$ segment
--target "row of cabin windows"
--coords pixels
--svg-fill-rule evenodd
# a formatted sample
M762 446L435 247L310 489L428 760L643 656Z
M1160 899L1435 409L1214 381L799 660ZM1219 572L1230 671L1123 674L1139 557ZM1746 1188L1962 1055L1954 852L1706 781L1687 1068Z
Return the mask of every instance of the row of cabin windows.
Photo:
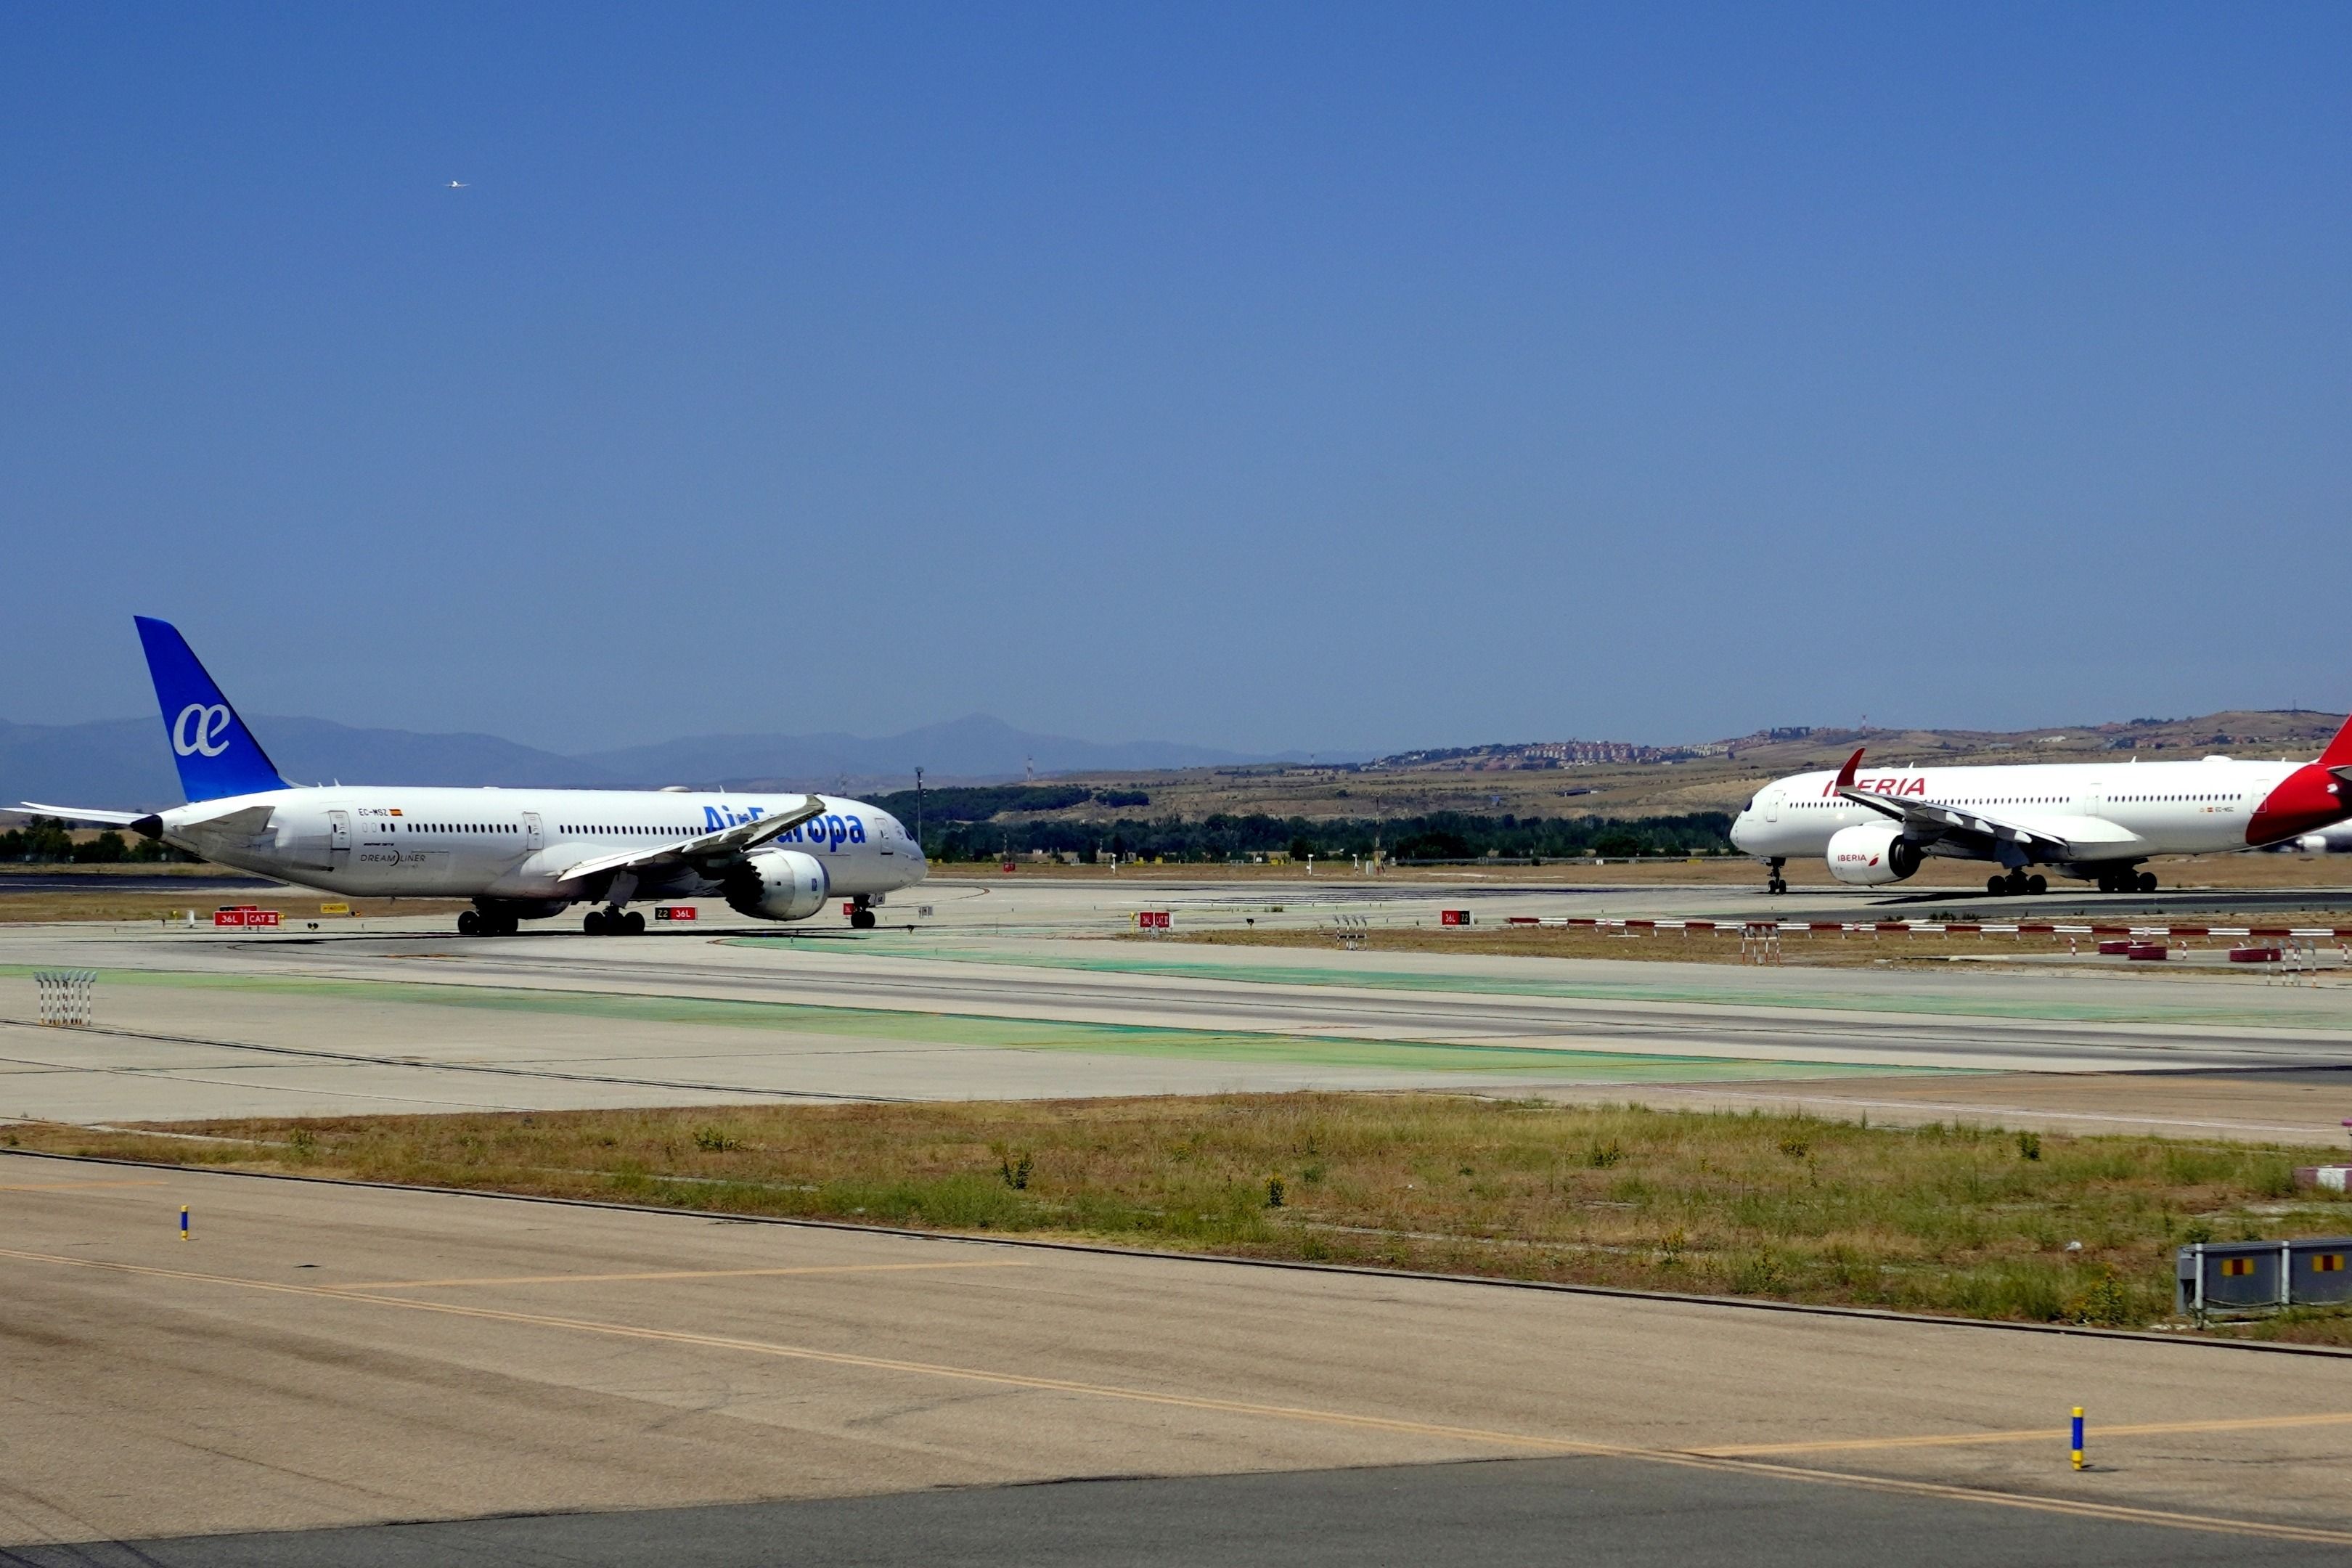
M702 836L708 828L613 826L562 825L558 830L566 835L691 838ZM413 833L514 833L522 831L520 826L511 824L434 824L409 822L401 825L405 831Z
M622 826L598 826L563 825L558 830L567 835L649 837L688 838L698 837L707 829Z
M565 825L559 831L573 835L648 837L688 838L698 837L703 830L692 828L622 826L598 826ZM407 822L401 826L409 833L518 833L523 830L518 824L446 824Z

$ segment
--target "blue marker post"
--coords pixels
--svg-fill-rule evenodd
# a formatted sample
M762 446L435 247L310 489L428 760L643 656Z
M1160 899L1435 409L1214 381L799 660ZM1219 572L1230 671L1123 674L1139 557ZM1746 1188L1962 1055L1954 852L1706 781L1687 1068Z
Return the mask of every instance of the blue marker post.
M179 1210L179 1239L184 1241L189 1238L190 1226L190 1214L188 1205L183 1205Z
M2072 1468L2079 1472L2085 1468L2084 1452L2084 1415L2083 1406L2074 1406L2072 1411L2071 1436Z

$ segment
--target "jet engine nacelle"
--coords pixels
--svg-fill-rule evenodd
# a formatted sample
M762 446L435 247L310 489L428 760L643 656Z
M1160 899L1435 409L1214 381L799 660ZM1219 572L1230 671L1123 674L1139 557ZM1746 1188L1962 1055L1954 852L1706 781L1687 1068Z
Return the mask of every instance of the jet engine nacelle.
M2352 851L2352 831L2339 825L2318 832L2299 836L2285 841L2279 847L2302 855L2324 855Z
M1897 827L1869 825L1846 827L1832 835L1826 847L1826 861L1832 875L1843 883L1864 886L1880 885L1906 879L1918 869L1923 857L1918 845L1904 838Z
M813 916L826 903L830 879L823 865L812 856L796 850L764 849L754 852L722 879L721 892L729 905L743 915L770 920L794 921Z

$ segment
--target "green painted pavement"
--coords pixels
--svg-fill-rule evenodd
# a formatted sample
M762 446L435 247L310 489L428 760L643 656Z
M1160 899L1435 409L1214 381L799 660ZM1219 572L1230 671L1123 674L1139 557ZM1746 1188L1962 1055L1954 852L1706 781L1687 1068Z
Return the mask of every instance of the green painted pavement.
M2075 1002L2055 997L1922 989L1895 994L1795 986L1770 988L1733 982L1704 985L1601 979L1574 980L1334 968L1303 963L1241 963L1127 952L1102 956L1009 952L976 946L930 946L884 934L857 938L859 952L877 956L1217 980L1234 983L1687 1004L2055 1021L2264 1026L2306 1030L2352 1030L2347 994L2284 989L2257 992L2234 984L2228 1004L2169 1005L2153 994L2147 1003ZM793 943L792 933L719 938L725 945L754 947ZM1666 968L1685 967L1675 961L1641 961ZM2152 975L2132 983L2167 984Z
M478 985L110 969L99 971L100 996L111 985L203 990L587 1017L632 1022L758 1028L815 1035L990 1049L1059 1051L1250 1064L1576 1079L1582 1081L1641 1083L1805 1078L1916 1071L1901 1067L1565 1050L1020 1019L714 998L515 989ZM0 965L0 975L30 976L35 966Z

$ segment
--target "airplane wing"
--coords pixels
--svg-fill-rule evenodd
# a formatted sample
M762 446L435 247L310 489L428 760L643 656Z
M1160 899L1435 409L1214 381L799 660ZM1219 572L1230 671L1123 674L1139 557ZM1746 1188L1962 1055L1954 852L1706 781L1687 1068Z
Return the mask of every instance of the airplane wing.
M2077 858L2076 847L2095 842L2115 842L2137 838L2125 830L2088 834L2072 831L2075 822L2093 823L2095 819L2069 819L2069 831L2066 835L2026 822L2000 819L1972 810L1908 800L1900 801L1848 786L1836 791L1841 796L1897 818L1924 841L1952 839L2013 842L2042 859L2067 860Z
M719 831L663 845L643 847L583 860L559 873L558 881L569 881L608 872L743 854L825 813L828 805L822 796L810 795L794 810L759 817Z
M2040 859L2067 861L2084 858L2083 853L2095 846L2110 848L2138 842L2137 834L2102 818L2081 816L2063 817L2063 828L2032 816L2003 818L1960 807L1885 795L1855 787L1854 777L1863 751L1859 748L1843 767L1832 787L1837 795L1897 820L1924 844L1950 839L1986 848L1998 842L2013 842Z
M0 813L48 816L65 820L109 826L128 826L146 819L152 814L60 806L31 803L23 803L16 806L0 806Z

